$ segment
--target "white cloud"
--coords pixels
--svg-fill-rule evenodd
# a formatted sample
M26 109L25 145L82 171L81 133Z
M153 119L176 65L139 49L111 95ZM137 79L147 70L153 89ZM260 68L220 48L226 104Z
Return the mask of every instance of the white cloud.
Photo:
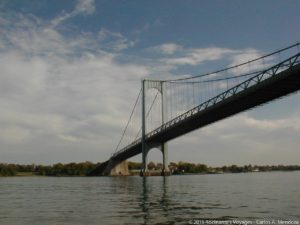
M79 13L90 14L94 13L94 12L96 8L95 9L95 4L94 0L78 0L77 3L76 7L75 8L75 12Z
M180 55L178 56L166 58L163 58L161 61L168 64L180 66L181 65L190 65L194 66L204 62L207 61L211 61L218 60L225 57L226 55L230 54L235 53L235 50L228 49L224 48L212 47L211 48L207 48L197 49L199 48L191 49L183 49Z
M135 45L135 41L130 41L120 33L110 31L106 29L101 29L98 34L99 40L102 46L102 48L112 51L120 51L126 49Z
M245 73L248 73L256 71L260 71L267 68L271 66L273 62L273 57L271 56L266 58L262 59L249 63L240 66L231 70L231 73L237 75ZM255 49L249 48L242 50L231 56L231 62L228 67L234 66L248 62L261 57L264 55L261 51Z
M250 127L258 130L267 131L277 131L285 129L290 129L296 132L300 130L300 117L282 118L284 119L271 120L263 119L265 120L260 120L253 118L249 117L245 117L244 119L245 124Z
M79 121L83 120L89 123L93 123L97 122L100 126L106 127L113 126L119 120L118 124L122 127L122 120L126 120L131 106L125 101L133 102L139 88L141 77L147 74L147 69L141 66L132 64L120 65L114 61L114 57L109 54L105 56L81 57L72 59L56 58L54 60L48 56L39 57L39 60L29 60L18 55L8 56L5 54L7 58L2 61L3 74L0 78L3 92L1 100L2 104L9 102L11 110L31 111L32 119L23 119L30 121L39 121L38 118L46 112L50 112L56 115L60 115L67 123L77 123L69 118L77 117ZM92 118L96 116L102 118L101 120L86 121L85 117ZM41 130L45 123L40 121ZM25 116L24 112L20 112L19 116ZM67 129L60 132L72 132ZM107 114L111 115L111 119L108 120ZM124 93L126 93L128 98L124 98ZM49 129L49 123L44 129ZM73 127L70 124L66 127ZM113 115L117 117L114 120Z
M179 45L174 43L167 43L160 45L150 48L151 51L156 51L154 52L162 53L167 55L171 55L175 53L177 51L181 50L182 48L183 47Z
M238 54L233 55L232 58L232 63L229 65L232 66L244 63L254 59L258 58L262 56L262 53L259 51L255 49L248 48L238 52Z
M58 16L51 21L51 26L54 27L58 26L59 25L63 22L67 20L80 14L87 15L93 14L96 9L94 0L77 0L77 2L74 10L68 13L64 13Z
M9 127L1 128L0 131L0 139L2 143L15 144L21 144L24 142L25 142L31 138L31 134L29 130L18 127L15 127L11 126Z
M58 137L65 141L70 142L78 142L79 141L78 138L77 138L73 136L60 134L59 136L58 134Z
M288 129L294 132L298 132L300 129L300 116L296 115L291 117L278 119L257 119L253 117L246 113L244 113L233 117L233 118L223 121L222 123L218 123L208 127L204 131L208 133L206 134L215 135L221 138L224 134L226 138L227 133L235 134L239 135L240 131L244 130L245 131L247 130L257 134L262 134L265 132L274 132L281 131L285 129ZM235 138L234 136L231 137Z
M88 33L77 33L77 35L67 38L61 33L57 31L55 27L47 26L47 23L35 17L31 16L27 17L21 14L15 14L9 19L2 19L1 25L2 29L0 34L0 46L4 46L1 51L14 50L18 54L23 53L29 58L31 58L46 55L53 58L65 55L78 54L96 50L101 51L98 47L97 38Z

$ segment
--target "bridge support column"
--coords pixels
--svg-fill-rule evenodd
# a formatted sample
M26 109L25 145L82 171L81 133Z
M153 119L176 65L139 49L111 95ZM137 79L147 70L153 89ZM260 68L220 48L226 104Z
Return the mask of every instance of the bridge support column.
M156 147L160 148L161 151L163 156L163 164L162 173L161 173L163 176L170 175L170 172L168 168L168 154L167 143L151 143L153 144L149 143L148 144L147 146L146 139L146 124L145 103L145 95L146 89L150 87L148 85L146 88L146 80L142 80L142 133L142 140L141 138L142 146L142 168L140 174L142 176L146 176L150 175L148 170L147 172L147 157L148 153L151 148ZM163 87L163 82L161 81L154 86L153 87L157 89L161 94L161 102L162 112L161 116L162 120L162 125L167 119L166 110L166 95L164 95Z
M166 142L164 143L162 143L160 148L163 156L163 161L162 176L166 176L171 174L170 173L168 166L168 146ZM167 97L164 93L164 89L163 82L160 83L161 101L162 113L161 117L162 119L162 123L163 125L165 121L167 121L167 113L166 97Z
M147 158L149 150L150 150L149 148L145 146L145 148L143 148L142 157L142 168L140 172L140 176L148 176L149 174L148 167L147 169L148 162Z
M171 175L168 167L168 147L167 143L162 143L161 145L161 149L163 157L163 166L161 175L163 176L167 176Z
M142 176L146 176L147 174L147 155L149 150L146 145L145 135L146 130L146 126L145 103L145 80L142 80L142 168L140 174Z

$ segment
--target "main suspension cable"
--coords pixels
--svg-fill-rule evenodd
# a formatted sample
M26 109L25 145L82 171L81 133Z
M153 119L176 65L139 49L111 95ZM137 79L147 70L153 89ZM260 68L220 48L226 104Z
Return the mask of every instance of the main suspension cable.
M230 76L223 78L218 78L209 80L195 81L190 81L180 82L172 81L168 83L178 83L183 84L188 83L186 84L201 83L210 83L218 81L230 80L233 79L247 76L260 73L264 71L265 70L259 70L261 71L256 71L249 73L239 75L235 76Z
M116 147L114 152L116 152L118 149L123 139L127 129L132 117L137 104L142 91L142 89L140 89L138 96L135 102L134 106L132 110L129 118L126 125L124 130L123 131L122 135Z

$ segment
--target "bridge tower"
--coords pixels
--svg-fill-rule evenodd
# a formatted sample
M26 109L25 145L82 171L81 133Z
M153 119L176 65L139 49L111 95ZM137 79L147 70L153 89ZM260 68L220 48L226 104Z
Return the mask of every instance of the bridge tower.
M147 90L152 88L157 89L161 96L161 105L162 103L161 110L161 119L163 125L166 120L166 96L163 90L163 82L161 81L156 81L142 80L142 169L140 173L141 176L145 176L149 175L149 171L147 169L147 156L149 151L153 148L159 148L162 153L163 157L163 161L162 176L170 175L170 172L168 168L168 147L167 142L159 143L147 143L146 140L146 111L145 107L146 103L146 92Z

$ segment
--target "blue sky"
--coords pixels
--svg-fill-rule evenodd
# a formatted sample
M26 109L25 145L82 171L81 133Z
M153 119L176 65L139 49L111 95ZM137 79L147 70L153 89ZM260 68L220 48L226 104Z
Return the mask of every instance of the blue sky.
M120 136L140 87L140 80L146 77L176 77L188 74L198 74L262 55L300 41L299 14L300 2L295 0L279 1L274 0L258 1L138 1L50 0L0 0L0 153L0 162L35 163L77 162L88 160L95 162L106 160L113 150ZM290 96L220 122L170 142L169 147L169 157L172 162L181 160L205 163L211 165L236 164L300 164L299 150L300 112L299 93ZM150 153L150 160L160 160L161 156L157 150ZM132 160L140 161L140 157L136 157Z

